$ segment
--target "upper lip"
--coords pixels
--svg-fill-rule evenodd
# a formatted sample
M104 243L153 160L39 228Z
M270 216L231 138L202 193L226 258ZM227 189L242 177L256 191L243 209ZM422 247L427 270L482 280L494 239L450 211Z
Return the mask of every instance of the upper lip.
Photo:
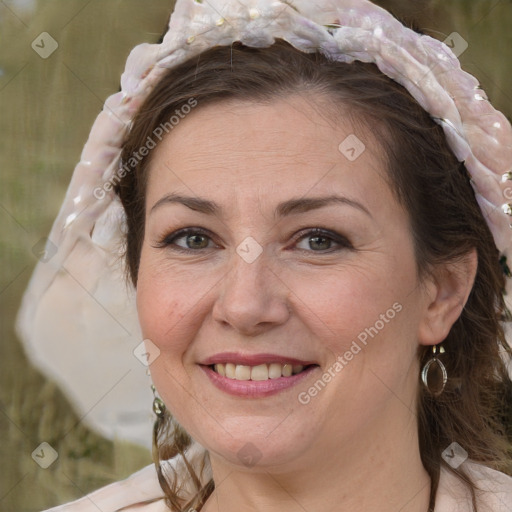
M199 364L208 365L212 365L222 363L231 363L240 365L255 366L262 364L278 363L283 364L288 363L305 366L318 363L308 360L302 360L297 358L268 353L252 354L244 354L232 352L224 352L216 354L205 359Z

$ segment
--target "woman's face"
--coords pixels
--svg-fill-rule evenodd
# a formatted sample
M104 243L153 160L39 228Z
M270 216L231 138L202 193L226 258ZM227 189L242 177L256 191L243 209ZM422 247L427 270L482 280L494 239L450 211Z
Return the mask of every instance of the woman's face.
M150 165L146 201L146 221L137 288L138 313L144 336L156 357L150 367L152 378L165 403L185 429L214 455L237 465L275 465L311 461L321 453L349 456L353 439L384 435L390 429L411 428L418 380L417 347L422 341L419 327L428 301L419 284L408 217L385 182L384 153L368 133L352 126L348 118L341 116L335 125L321 114L320 106L298 95L264 104L234 101L198 107L183 119L154 151Z

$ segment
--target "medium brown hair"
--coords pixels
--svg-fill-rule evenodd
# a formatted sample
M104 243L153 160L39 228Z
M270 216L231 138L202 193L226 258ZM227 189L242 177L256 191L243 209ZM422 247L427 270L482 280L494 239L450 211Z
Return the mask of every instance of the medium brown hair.
M467 451L470 459L511 474L510 441L507 437L506 424L510 409L512 386L504 359L510 360L512 352L505 338L501 321L506 311L503 295L505 279L493 238L476 200L465 166L458 162L448 146L443 131L401 85L382 74L374 64L357 62L349 64L334 61L319 53L303 53L280 39L269 48L250 48L238 43L225 47L215 47L167 72L151 93L136 116L122 153L122 159L125 163L154 131L191 98L198 102L196 108L225 100L263 102L300 93L312 101L329 99L332 105L330 116L336 115L336 107L341 107L356 125L364 125L378 142L384 153L390 187L409 215L419 275L423 278L429 275L436 265L454 261L477 249L478 266L474 284L464 309L443 343L447 353L440 356L448 372L448 381L442 395L433 398L418 379L417 413L420 449L423 464L431 478L431 506L433 510L442 465L455 473L469 485L476 511L475 486L462 466L454 470L440 455L454 440ZM134 167L119 184L116 190L126 211L127 221L126 258L132 282L136 285L144 228L145 192L150 155ZM162 443L155 456L161 482L173 510L183 510L177 490L162 477L159 460L184 451L191 440L178 425L170 435L155 434ZM199 511L215 486L211 480L192 505ZM430 357L429 347L418 348L419 365L423 366ZM166 428L162 420L158 428Z

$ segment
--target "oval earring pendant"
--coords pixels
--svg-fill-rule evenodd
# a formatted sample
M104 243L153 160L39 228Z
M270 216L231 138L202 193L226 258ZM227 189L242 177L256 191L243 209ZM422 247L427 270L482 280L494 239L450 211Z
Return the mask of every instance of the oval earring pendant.
M443 363L435 357L432 357L424 366L421 373L421 378L424 385L433 396L439 396L444 390L447 380L447 372Z
M156 415L160 418L164 418L166 408L164 403L160 398L156 397L155 396L153 403L153 410Z

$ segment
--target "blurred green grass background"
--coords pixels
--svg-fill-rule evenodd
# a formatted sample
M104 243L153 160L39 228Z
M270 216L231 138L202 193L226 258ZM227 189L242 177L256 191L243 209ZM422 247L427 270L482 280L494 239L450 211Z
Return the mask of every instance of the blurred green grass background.
M61 204L72 173L93 122L106 98L117 90L127 55L133 46L142 42L155 42L165 26L173 2L169 0L9 0L0 1L0 259L0 434L2 441L0 445L0 510L7 512L36 511L77 498L103 485L127 476L152 461L147 449L126 443L108 441L92 432L83 425L60 390L30 365L14 332L13 323L22 295L36 261L30 249L48 232ZM429 1L384 0L377 2L429 34L441 40L456 30L470 45L460 58L464 68L478 77L493 103L510 117L512 113L512 0L481 0ZM30 454L44 440L59 452L59 459L45 471L34 463ZM57 51L47 59L41 59L31 48L32 41L45 30L60 43Z

